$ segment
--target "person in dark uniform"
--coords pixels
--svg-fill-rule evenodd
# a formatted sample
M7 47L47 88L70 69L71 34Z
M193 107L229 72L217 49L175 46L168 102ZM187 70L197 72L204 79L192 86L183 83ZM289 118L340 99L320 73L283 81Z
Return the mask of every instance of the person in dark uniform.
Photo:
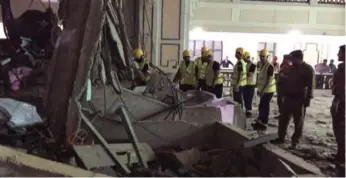
M282 113L281 108L283 101L284 97L282 91L282 87L283 89L285 81L287 78L287 74L290 68L291 64L290 60L289 59L289 55L284 55L282 64L280 65L279 74L278 72L277 89L277 104L279 109L279 113ZM279 116L274 117L277 119L281 118L280 117L280 114Z
M336 168L337 172L337 177L345 177L345 45L339 47L338 59L341 63L338 66L337 70L334 74L333 79L332 89L332 93L334 97L330 111L332 116L333 129L337 145L337 153L335 157Z
M221 61L221 66L224 68L229 68L231 64L232 67L234 67L234 63L233 65L232 60L231 62L228 58L228 56L225 57L227 58Z
M335 64L334 65L334 61L335 60L331 59L329 64L330 72L333 74L337 71L337 68ZM326 89L330 89L330 82L333 77L333 75L328 75L326 77L325 83L325 87Z
M292 66L287 74L287 77L284 84L282 92L285 97L283 101L281 110L282 110L279 120L278 132L279 138L272 142L279 144L285 142L285 138L290 119L293 115L295 129L291 139L291 145L290 149L295 149L298 145L300 139L302 135L306 108L310 106L310 101L313 97L313 93L315 80L315 73L313 67L303 61L303 53L301 50L297 50L290 53L290 58L292 62Z

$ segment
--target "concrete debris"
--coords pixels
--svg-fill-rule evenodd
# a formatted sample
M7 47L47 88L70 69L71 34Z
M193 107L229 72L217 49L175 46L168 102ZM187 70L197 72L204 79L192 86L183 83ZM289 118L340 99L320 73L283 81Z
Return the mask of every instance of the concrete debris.
M327 122L323 120L318 120L317 119L316 124L327 124Z
M8 147L0 146L0 176L5 177L13 176L18 177L36 176L49 177L61 177L65 176L72 177L104 177L107 175L100 174L74 167L64 164L52 161L34 156L16 150Z

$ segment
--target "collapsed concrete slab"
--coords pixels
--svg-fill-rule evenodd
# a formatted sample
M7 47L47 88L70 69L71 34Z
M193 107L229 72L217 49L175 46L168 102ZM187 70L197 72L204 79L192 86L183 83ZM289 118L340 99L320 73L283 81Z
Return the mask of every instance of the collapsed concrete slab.
M96 88L93 89L95 90L92 102L96 109L105 114L105 117L111 120L120 122L121 120L120 116L116 114L116 110L121 106L125 106L129 113L132 121L151 121L174 120L182 120L193 123L202 124L210 123L218 121L234 125L244 129L246 128L243 112L240 105L236 104L228 98L216 99L213 94L201 91L188 92L185 100L180 107L182 107L182 111L180 115L174 113L177 113L178 106L175 108L166 104L130 90L124 89L121 97L115 93L110 88L106 88L104 91Z
M0 146L0 176L3 177L62 177L66 176L71 177L106 177L106 175L101 174L85 170L68 165L41 158L39 157L27 154L9 147Z
M238 128L218 122L211 124L194 124L183 121L153 121L151 122L134 122L134 129L140 142L148 143L154 150L159 150L167 148L173 148L186 149L206 147L221 151L219 156L213 163L212 168L214 176L230 176L227 172L229 164L235 164L235 162L230 163L230 160L242 160L251 164L246 165L246 171L248 176L293 176L282 164L281 161L285 162L298 174L312 174L320 176L323 175L318 168L291 154L269 143L259 146L254 146L250 148L240 149L240 146L252 139L242 130ZM122 140L123 141L128 139L125 131L121 125L113 124L109 122L106 123L98 121L95 125L109 142ZM232 158L229 154L230 149L238 158Z

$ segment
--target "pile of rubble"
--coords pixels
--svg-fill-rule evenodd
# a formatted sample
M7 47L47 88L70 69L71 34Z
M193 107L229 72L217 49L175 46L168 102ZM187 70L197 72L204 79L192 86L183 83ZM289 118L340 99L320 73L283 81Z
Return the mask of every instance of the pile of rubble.
M73 140L69 149L56 148L53 140L49 139L38 125L43 124L38 116L36 119L29 118L35 114L27 114L36 109L29 109L29 105L18 102L10 118L6 123L7 127L13 130L14 123L27 123L16 127L21 128L23 132L21 137L12 138L12 142L6 144L16 148L11 148L0 146L0 164L2 169L7 169L0 176L35 176L39 175L46 176L151 176L159 177L196 176L235 176L239 177L252 176L291 176L322 175L318 169L299 158L284 151L270 144L269 141L275 139L277 135L266 135L255 138L248 137L242 129L219 122L214 121L198 123L198 118L189 122L181 120L172 121L160 120L150 120L136 122L129 118L128 111L121 106L116 112L122 124L112 122L114 130L108 130L112 137L101 135L98 126L103 120L92 121L83 114L82 121L82 129L90 136L83 138L79 135L80 142ZM166 136L162 133L172 133L176 136L159 141L154 139L157 135ZM153 135L145 135L142 128L150 129L157 128L150 131ZM124 127L126 139L118 132L120 127ZM21 116L15 113L26 113L21 121L13 122ZM6 100L13 104L18 101ZM20 106L28 107L25 111ZM119 141L111 141L112 138ZM203 105L200 109L207 107ZM54 161L64 162L63 164ZM153 126L149 128L147 124ZM36 135L32 133L41 133Z

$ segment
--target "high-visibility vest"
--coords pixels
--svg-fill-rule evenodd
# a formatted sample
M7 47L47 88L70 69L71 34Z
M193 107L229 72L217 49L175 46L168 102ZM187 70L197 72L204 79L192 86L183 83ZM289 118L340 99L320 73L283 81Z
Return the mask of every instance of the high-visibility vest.
M201 79L205 79L206 75L205 73L206 71L207 65L208 67L208 62L203 62L201 57L197 58L195 62L197 66L198 70L198 78Z
M247 70L246 66L247 66L245 61L242 59L238 61L235 66L234 69L233 73L231 77L232 83L230 83L234 86L237 85L241 86L245 86L247 83L247 75L246 77ZM242 65L242 71L238 71L238 67L237 67L239 63L239 61ZM240 72L240 79L239 83L237 83L238 79L238 76Z
M251 73L253 74L250 76L248 76L249 72L250 74L249 70L251 66L251 64L255 65L253 63L249 63L249 65L248 63L246 67L247 69L246 68L247 73L247 85L256 85L257 75L257 67L255 67L255 71Z
M268 62L262 66L259 73L257 87L259 91L266 93L272 93L276 92L276 86L275 75L270 76L269 83L269 85L267 87L265 86L268 78L267 73L269 66L273 66Z
M213 65L215 61L211 61L207 66L207 67L205 71L206 78L205 76L206 84L208 86L212 86L212 83L215 75L215 71L213 69ZM222 73L219 73L219 74L217 78L214 83L214 85L218 85L223 84L224 80L224 77Z
M150 62L148 60L144 59L144 60L138 63L140 71L141 70L142 72L142 70L146 64L148 64L149 70L146 72L150 73ZM147 82L150 78L150 75L146 76L145 75L145 79Z
M185 85L191 85L195 86L197 83L197 81L195 73L195 68L196 66L194 61L190 61L189 65L187 67L185 61L181 61L183 62L180 64L179 70L181 77L180 84Z

